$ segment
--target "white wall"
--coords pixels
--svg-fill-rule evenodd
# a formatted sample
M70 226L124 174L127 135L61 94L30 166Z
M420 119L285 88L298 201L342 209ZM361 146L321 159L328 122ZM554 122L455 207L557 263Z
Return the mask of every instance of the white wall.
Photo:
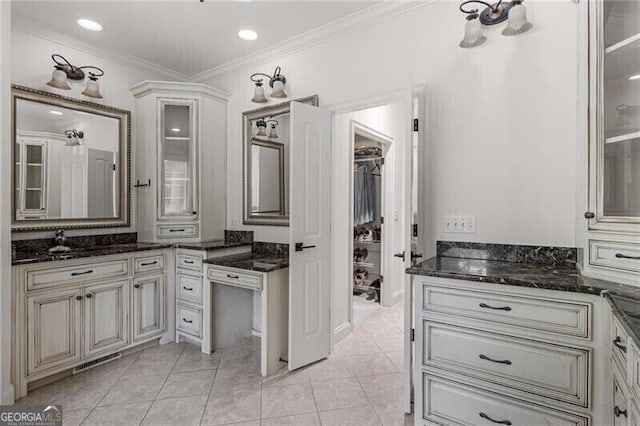
M287 228L234 225L242 219L242 173L240 168L242 151L242 112L257 107L251 103L252 87L249 77L252 72L269 72L279 64L287 78L287 91L292 99L318 93L321 105L336 106L356 99L402 89L410 73L415 83L428 83L428 94L426 124L430 158L426 184L432 194L427 212L432 248L436 239L460 239L483 242L575 246L576 175L577 27L578 6L568 0L529 0L526 4L534 29L523 35L509 38L499 35L502 27L485 30L489 41L481 47L467 50L458 48L464 25L464 17L458 10L458 3L441 0L375 24L264 64L256 64L209 81L213 86L233 93L229 103L228 156L228 228L256 229L255 237L259 240L287 242ZM474 214L478 216L478 232L474 235L443 234L441 230L444 214Z
M155 75L122 65L78 48L67 46L14 27L11 32L12 61L11 66L11 83L60 94L64 96L90 101L128 110L132 112L132 131L135 125L135 100L128 88L146 79L164 79L159 75ZM81 95L87 82L68 81L73 90L61 90L49 87L45 84L51 77L53 66L51 58L52 53L61 54L74 64L83 65L95 65L105 70L105 76L100 79L100 89L104 99L87 98ZM135 189L130 187L131 195L131 227L107 228L95 230L67 230L67 236L129 232L136 232L136 218L137 196ZM21 232L12 234L12 239L42 238L51 236L53 232L39 232L33 233ZM136 176L135 163L135 134L132 132L131 182L135 183Z
M11 113L10 90L11 36L10 27L11 19L9 2L0 2L0 182L4 183L0 187L0 327L0 405L13 403L14 394L10 379L11 355L11 250L9 242L11 238L10 228L11 224L11 200L13 189L7 183L11 181L12 166L10 121Z

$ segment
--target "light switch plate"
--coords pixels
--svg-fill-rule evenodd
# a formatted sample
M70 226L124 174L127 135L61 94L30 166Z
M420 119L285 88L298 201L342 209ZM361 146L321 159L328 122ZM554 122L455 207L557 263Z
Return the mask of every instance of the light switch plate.
M448 215L444 217L444 233L456 233L475 234L477 226L477 217L474 215Z

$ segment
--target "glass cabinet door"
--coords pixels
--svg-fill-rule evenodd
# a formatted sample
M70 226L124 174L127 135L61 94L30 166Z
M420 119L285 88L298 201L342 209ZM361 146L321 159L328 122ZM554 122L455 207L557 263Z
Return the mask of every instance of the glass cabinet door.
M160 124L160 173L162 181L160 185L160 208L159 217L167 219L181 217L195 218L197 201L196 197L195 134L194 116L195 102L161 101L160 106L161 119Z
M640 217L640 1L620 0L605 0L597 2L597 27L602 30L597 31L599 47L597 73L598 97L597 108L596 156L597 210L597 220L605 222L638 222Z
M40 218L46 210L46 159L47 155L46 146L46 142L23 139L16 146L15 160L16 166L16 172L14 178L16 187L15 190L15 200L18 215L27 215L22 218Z

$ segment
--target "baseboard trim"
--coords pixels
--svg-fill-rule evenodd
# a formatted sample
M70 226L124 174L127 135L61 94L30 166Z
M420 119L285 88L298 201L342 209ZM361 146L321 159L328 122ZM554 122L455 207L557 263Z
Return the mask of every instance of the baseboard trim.
M352 333L352 324L348 321L335 328L333 333L332 340L332 348L337 344L343 340Z
M3 389L0 400L0 404L3 405L13 405L15 402L15 390L13 385L9 384L6 389Z

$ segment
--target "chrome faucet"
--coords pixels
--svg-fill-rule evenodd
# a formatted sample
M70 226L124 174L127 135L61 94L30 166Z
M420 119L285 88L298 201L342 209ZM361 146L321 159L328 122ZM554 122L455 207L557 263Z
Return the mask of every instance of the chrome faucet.
M56 230L55 235L55 246L49 249L50 254L51 253L55 253L68 252L71 250L70 247L64 245L64 243L66 239L64 236L64 230L60 228Z

